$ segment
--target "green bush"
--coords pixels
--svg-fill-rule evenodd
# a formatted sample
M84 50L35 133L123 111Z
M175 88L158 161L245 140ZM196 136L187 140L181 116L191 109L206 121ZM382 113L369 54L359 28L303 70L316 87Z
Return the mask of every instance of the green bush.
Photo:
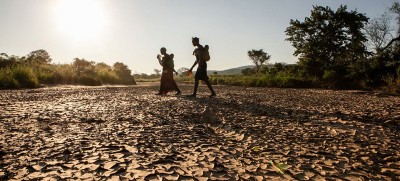
M269 86L269 85L271 81L270 77L267 75L265 75L261 77L255 77L254 81L252 81L253 85L255 82L255 86L258 87L264 87Z
M325 70L322 79L327 81L331 81L335 80L336 76L336 71L332 70Z
M59 74L53 73L55 72L47 71L45 72L39 72L38 75L39 82L45 84L55 84L59 82L60 80Z
M78 79L76 73L73 69L72 66L68 65L59 65L61 66L57 66L56 71L56 77L60 78L59 79L59 84L76 84L78 83Z
M118 77L115 72L111 71L99 71L101 72L97 72L97 74L102 83L107 84L114 84L118 83Z
M102 84L101 80L96 77L85 75L81 75L83 76L79 77L79 83L83 85L92 86L97 86L102 85Z
M288 88L307 88L311 86L310 82L306 81L305 80L293 77L277 77L277 87Z
M37 77L34 73L32 69L32 68L24 66L18 65L20 66L16 66L4 68L0 69L0 88L4 89L23 88L34 88L38 87L39 83Z
M18 88L19 86L18 82L11 76L11 69L9 68L1 68L0 71L0 87L1 89L5 89Z
M257 78L254 76L246 76L242 77L240 85L245 86L255 87L257 84Z
M282 74L278 74L277 76L273 76L269 74L266 74L262 76L252 75L254 76L244 76L240 75L230 76L212 76L211 81L212 84L230 85L239 86L262 87L271 87L292 88L304 88L311 87L311 82L307 80L304 80L300 78L297 78L289 76Z
M18 83L20 88L34 88L38 87L39 83L38 79L34 73L32 68L24 66L14 66L16 67L12 68L12 73L11 71L12 76Z

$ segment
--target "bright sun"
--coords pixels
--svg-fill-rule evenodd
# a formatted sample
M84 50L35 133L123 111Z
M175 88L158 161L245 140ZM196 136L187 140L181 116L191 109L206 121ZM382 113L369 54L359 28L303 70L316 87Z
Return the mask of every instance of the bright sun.
M76 40L85 40L97 38L103 29L106 21L104 12L105 13L104 9L98 1L94 0L59 0L55 10L56 15L56 19L58 26L61 30L61 31L70 36Z

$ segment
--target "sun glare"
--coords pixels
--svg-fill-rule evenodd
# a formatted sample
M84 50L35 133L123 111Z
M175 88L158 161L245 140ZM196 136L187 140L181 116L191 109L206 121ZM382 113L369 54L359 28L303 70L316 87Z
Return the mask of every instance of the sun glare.
M92 0L59 0L56 6L55 11L56 15L56 19L58 26L62 32L68 35L76 40L85 40L97 38L100 34L104 27L106 21L105 16L105 12L100 3L100 1Z

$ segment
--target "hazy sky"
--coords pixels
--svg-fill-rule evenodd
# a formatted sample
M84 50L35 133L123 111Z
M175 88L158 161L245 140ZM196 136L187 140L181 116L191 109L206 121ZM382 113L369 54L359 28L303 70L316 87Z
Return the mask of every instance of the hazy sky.
M0 53L5 53L9 55L24 56L34 50L43 49L47 50L55 63L71 63L74 58L83 58L90 61L101 62L111 65L116 62L124 62L134 73L153 73L155 68L161 69L156 57L161 47L166 47L168 53L175 53L175 68L190 67L194 61L192 53L194 48L191 43L191 36L199 36L201 44L210 46L211 59L208 66L210 70L222 70L252 64L247 55L247 51L253 49L262 49L271 55L271 63L278 62L293 63L298 60L293 55L294 49L286 39L285 30L289 25L290 19L297 19L302 21L309 16L313 5L329 6L335 11L341 4L347 5L349 10L355 10L366 15L371 18L377 17L393 4L393 0L0 0Z

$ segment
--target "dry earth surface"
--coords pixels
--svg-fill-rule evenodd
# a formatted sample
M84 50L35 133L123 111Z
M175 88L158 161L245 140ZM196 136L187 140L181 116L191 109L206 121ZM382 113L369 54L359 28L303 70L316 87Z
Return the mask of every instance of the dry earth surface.
M215 86L218 96L214 98L208 98L209 91L205 86L200 87L198 98L172 95L160 96L154 95L158 88L157 84L122 87L83 87L71 86L44 88L31 90L0 90L0 180L28 180L32 179L57 180L249 180L400 180L400 97L361 91L342 91L302 89L246 88L241 87ZM183 93L190 94L192 90L192 85L182 84Z

